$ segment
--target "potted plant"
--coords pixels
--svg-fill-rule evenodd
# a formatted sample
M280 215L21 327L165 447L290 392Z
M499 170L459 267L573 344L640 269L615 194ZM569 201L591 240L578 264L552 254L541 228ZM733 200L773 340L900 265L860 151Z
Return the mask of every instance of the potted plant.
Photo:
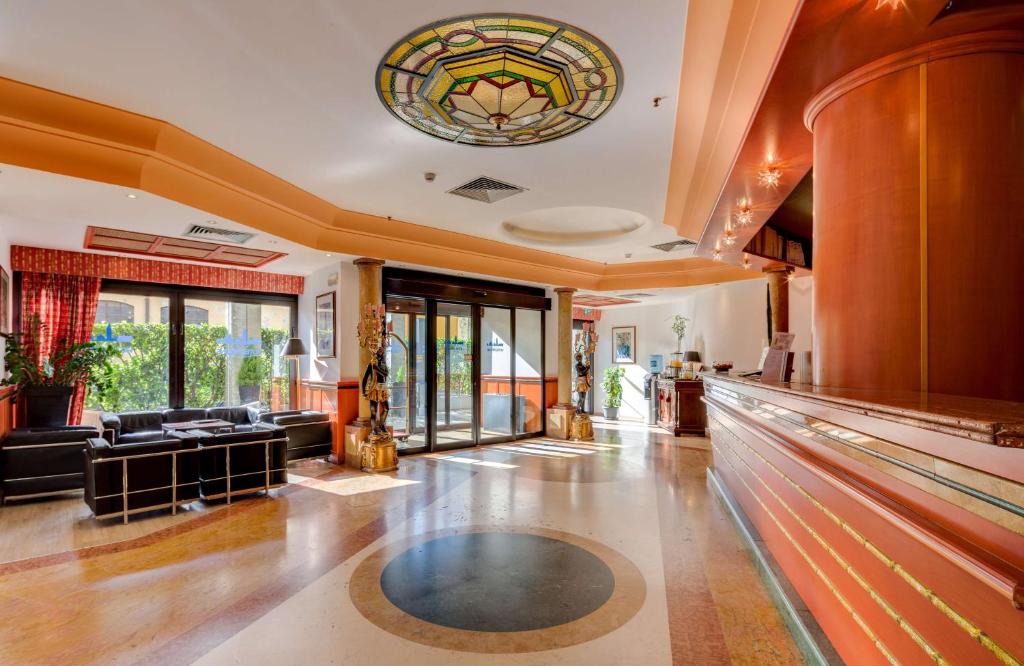
M240 402L246 404L258 401L260 397L260 389L268 370L266 361L262 354L245 357L240 365L237 378Z
M683 350L682 346L688 324L690 322L689 318L679 315L674 315L672 322L672 330L677 339L677 353L681 353Z
M50 427L67 425L70 403L75 387L84 382L89 389L102 394L110 384L113 373L111 361L119 352L116 345L103 342L72 343L65 338L58 341L51 356L36 360L34 350L38 349L42 331L47 327L37 315L27 319L27 332L3 334L7 340L4 361L9 375L0 381L0 385L11 385L17 388L16 400L23 400L27 427Z
M612 366L605 369L602 381L602 387L604 392L603 413L605 418L611 420L616 420L618 417L618 411L622 402L622 378L626 372L622 366Z

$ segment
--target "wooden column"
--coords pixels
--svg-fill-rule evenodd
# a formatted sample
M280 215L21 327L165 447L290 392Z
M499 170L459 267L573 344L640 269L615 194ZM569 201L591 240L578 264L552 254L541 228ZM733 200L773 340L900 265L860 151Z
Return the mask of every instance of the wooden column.
M575 412L575 406L571 403L573 365L572 352L572 302L575 288L560 287L554 290L558 296L557 306L558 310L557 339L558 371L558 403L547 410L547 434L552 437L569 439L572 416Z
M359 310L357 314L357 321L361 320L365 306L370 305L376 306L382 304L382 272L383 260L363 257L353 261L358 269ZM360 394L358 401L358 416L345 427L344 464L357 469L361 467L359 453L360 445L368 439L370 431L370 402ZM360 380L370 359L369 351L359 348L359 376ZM357 345L356 330L340 331L341 339L348 339Z
M769 295L769 301L771 312L771 338L777 332L789 332L789 281L792 270L788 266L771 267L764 270L768 279Z
M814 382L822 386L909 390L1024 401L1024 364L1022 288L1024 284L1024 189L1020 183L1024 157L1024 32L971 33L929 43L882 59L853 72L824 89L807 107L805 119L814 134Z

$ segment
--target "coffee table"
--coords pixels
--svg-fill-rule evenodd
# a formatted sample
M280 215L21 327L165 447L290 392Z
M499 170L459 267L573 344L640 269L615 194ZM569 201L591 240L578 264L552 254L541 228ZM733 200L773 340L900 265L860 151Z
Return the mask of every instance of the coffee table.
M204 419L191 421L166 423L162 424L162 428L165 433L172 430L182 431L195 430L199 430L216 434L222 432L234 432L236 424L224 420L214 419Z

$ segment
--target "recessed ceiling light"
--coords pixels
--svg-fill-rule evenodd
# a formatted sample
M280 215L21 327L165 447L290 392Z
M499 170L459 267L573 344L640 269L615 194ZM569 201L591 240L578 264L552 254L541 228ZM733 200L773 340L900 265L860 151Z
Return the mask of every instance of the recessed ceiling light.
M137 199L137 195L133 193L128 193L126 196L127 198L132 199Z
M327 253L326 253L325 257L331 257L332 255L333 254Z

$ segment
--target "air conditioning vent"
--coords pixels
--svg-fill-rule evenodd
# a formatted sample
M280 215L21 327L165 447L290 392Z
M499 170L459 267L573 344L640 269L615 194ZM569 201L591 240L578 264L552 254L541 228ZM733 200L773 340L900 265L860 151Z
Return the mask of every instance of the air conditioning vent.
M696 245L696 242L688 239L679 240L660 244L652 246L653 249L657 249L665 252L669 252Z
M619 294L620 298L634 299L649 298L654 297L654 294L641 292L635 293Z
M220 242L229 242L239 244L244 244L253 238L257 234L194 224L189 226L182 236Z
M491 178L482 176L448 191L448 193L486 203L493 203L526 191L525 188L520 187Z

